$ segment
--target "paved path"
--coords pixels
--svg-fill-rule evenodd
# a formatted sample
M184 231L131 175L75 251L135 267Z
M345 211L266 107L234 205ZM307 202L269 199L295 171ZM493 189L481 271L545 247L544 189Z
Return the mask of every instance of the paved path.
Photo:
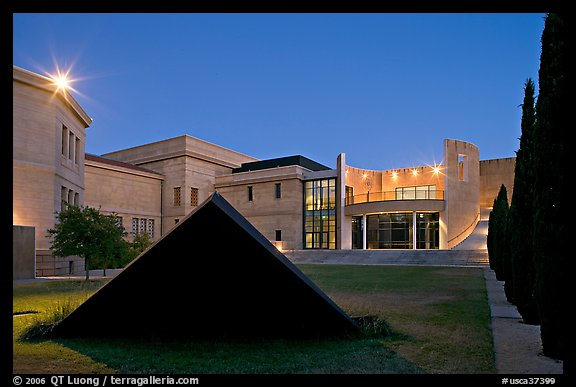
M496 280L494 271L484 268L484 272L491 314L491 326L493 338L496 368L499 374L563 374L563 362L554 360L543 355L540 334L540 326L524 324L515 306L507 302L505 295L503 282Z

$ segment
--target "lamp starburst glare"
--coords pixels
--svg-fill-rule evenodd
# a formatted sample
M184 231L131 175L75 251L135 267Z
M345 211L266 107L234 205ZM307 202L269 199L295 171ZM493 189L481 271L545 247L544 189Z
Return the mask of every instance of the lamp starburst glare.
M53 82L56 87L56 92L63 90L71 91L75 91L71 84L75 81L70 77L71 68L64 70L58 67L57 66L55 74L47 74L52 78Z

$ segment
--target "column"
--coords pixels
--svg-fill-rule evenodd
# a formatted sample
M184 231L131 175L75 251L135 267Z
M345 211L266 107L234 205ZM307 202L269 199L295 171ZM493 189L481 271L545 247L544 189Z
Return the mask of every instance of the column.
M362 249L365 250L367 249L367 241L366 237L367 233L367 225L366 216L364 213L362 216Z
M416 224L417 218L415 210L412 214L413 230L413 249L416 250L417 248L417 222Z

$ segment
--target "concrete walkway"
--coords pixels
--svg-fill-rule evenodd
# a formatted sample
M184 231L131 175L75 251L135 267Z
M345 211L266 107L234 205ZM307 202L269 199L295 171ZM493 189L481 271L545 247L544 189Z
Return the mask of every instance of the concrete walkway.
M80 281L85 280L85 274L80 275L72 275L52 276L38 277L31 279L27 279L13 280L13 283L24 283L39 282L62 281ZM103 279L110 279L116 276L123 271L121 269L106 269L106 276L103 275L103 270L90 270L90 280Z
M315 250L311 249L309 250L292 250L283 252L286 257L295 264L306 263L341 264L376 265L410 265L443 266L488 267L488 258L486 250L408 250Z
M493 338L496 368L499 374L563 374L563 362L542 355L542 346L540 336L540 326L528 325L523 323L522 319L515 306L507 302L504 291L504 282L496 280L494 271L484 268L484 274L491 314L491 326Z

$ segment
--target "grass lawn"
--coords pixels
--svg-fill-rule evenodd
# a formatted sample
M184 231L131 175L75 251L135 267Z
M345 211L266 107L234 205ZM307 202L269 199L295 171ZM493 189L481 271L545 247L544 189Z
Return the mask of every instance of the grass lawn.
M369 338L316 341L290 341L280 340L256 342L154 342L139 340L101 340L83 339L22 342L17 339L24 329L39 316L45 315L59 303L79 303L104 283L98 280L87 284L76 282L40 282L14 285L14 342L13 367L15 373L293 373L495 373L489 322L489 312L482 270L472 268L329 265L300 265L300 269L307 275L350 315L374 314L386 319L393 331L392 335L382 339ZM39 312L35 314L17 314L26 312Z

